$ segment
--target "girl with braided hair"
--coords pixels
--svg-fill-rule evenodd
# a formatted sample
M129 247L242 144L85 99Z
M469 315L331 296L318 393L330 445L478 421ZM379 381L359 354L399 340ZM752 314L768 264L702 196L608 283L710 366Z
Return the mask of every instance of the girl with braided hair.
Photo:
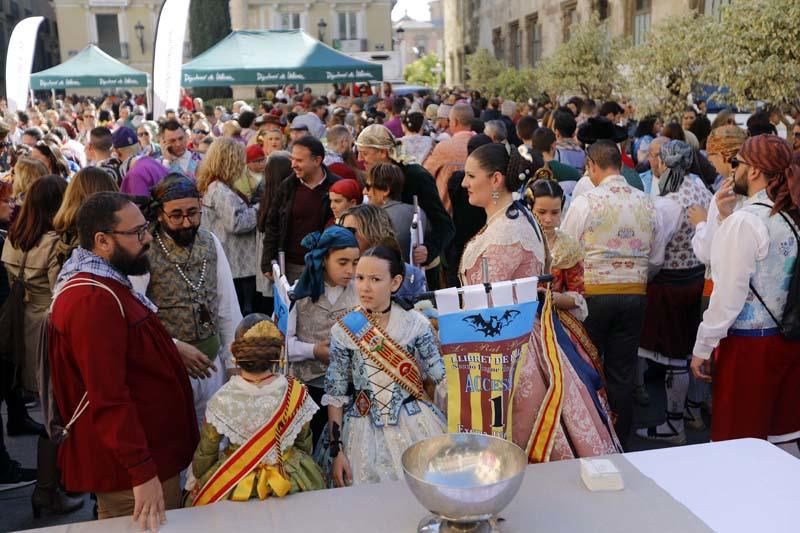
M310 421L319 408L300 381L274 372L282 360L284 337L273 322L264 315L252 314L244 318L237 328L231 351L240 372L219 389L208 403L200 440L190 469L186 487L189 492L187 504L196 506L212 503L225 499L244 501L257 497L262 500L271 495L282 497L287 494L324 488L325 484L321 471L311 456L312 440ZM228 444L219 450L224 437Z

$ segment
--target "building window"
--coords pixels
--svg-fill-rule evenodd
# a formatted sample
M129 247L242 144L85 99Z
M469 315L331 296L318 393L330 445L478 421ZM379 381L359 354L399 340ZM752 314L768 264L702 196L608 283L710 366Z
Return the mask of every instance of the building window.
M722 6L731 4L731 0L705 0L704 5L704 14L714 17L717 21L721 21L721 16Z
M358 39L357 12L338 12L338 30L340 39Z
M117 14L95 14L96 20L98 42L97 43L98 47L114 58L121 58L121 51Z
M509 25L510 51L511 64L515 68L520 68L521 64L521 57L522 37L519 22L514 22Z
M638 45L643 44L646 40L647 33L649 32L651 23L651 0L636 0L636 10L634 16L634 28L633 35L634 45Z
M600 21L606 20L609 16L609 4L608 0L597 0L597 7L598 17Z
M542 28L537 15L531 15L526 20L526 27L528 51L528 61L530 67L535 67L541 59L542 51Z
M286 30L301 29L300 13L282 13L280 21L280 28Z
M570 2L562 7L562 23L563 41L566 42L570 39L571 35L572 29L579 21L577 9L577 2Z
M505 55L504 46L504 41L501 28L495 28L493 31L493 42L494 54L495 58L499 60L503 60Z

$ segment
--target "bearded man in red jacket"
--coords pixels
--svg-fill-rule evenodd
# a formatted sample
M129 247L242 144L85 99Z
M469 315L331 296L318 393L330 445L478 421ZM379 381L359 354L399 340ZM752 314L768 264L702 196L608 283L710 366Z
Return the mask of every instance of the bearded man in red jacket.
M143 527L156 531L165 518L165 510L180 507L181 490L178 474L190 464L199 437L188 373L174 343L156 315L156 308L145 296L133 290L127 275L143 275L149 267L146 252L152 239L145 219L139 210L123 193L101 192L90 197L78 212L77 223L80 245L65 263L56 286L49 330L49 352L55 402L65 422L73 421L59 451L59 463L67 490L96 493L99 519L133 514Z

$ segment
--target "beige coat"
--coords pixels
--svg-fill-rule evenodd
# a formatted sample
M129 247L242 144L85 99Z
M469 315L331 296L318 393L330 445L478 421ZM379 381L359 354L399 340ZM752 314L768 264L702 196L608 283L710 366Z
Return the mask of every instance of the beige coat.
M22 384L27 391L38 392L37 377L37 353L41 326L52 299L52 294L60 269L56 252L56 244L59 238L55 232L51 231L44 235L36 246L29 251L25 268L25 283L26 287L25 302L25 355L21 372ZM8 274L11 286L20 274L24 252L12 246L7 238L2 253L2 259Z

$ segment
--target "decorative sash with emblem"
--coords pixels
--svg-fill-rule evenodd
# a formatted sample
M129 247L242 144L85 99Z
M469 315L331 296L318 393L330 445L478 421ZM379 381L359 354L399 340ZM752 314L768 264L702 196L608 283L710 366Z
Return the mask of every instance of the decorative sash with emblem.
M279 457L281 457L281 438L286 428L291 425L308 396L307 389L299 382L292 378L287 377L287 390L278 408L272 418L237 450L232 453L200 490L194 500L194 507L218 502L226 497L234 489L233 500L246 500L250 498L253 485L258 477L258 492L261 499L266 498L268 485L277 496L284 496L292 487L282 471L282 463L278 468L261 465L260 461L270 453L274 447L278 446ZM237 487L241 481L243 486Z
M412 355L369 319L363 308L359 307L336 321L361 350L362 354L377 365L398 384L418 400L425 398L422 378L417 365ZM369 402L359 396L356 400L356 407L363 417L369 409ZM367 407L363 409L361 404Z

